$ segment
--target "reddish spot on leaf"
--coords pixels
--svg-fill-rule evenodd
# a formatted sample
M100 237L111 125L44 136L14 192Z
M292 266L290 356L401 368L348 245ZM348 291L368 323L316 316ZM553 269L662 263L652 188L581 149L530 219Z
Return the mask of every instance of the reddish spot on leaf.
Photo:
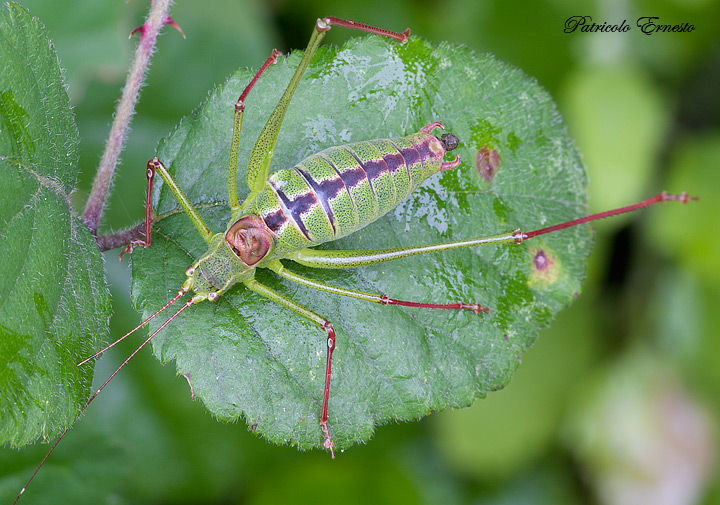
M560 269L555 256L544 248L534 247L529 251L532 256L533 270L529 279L529 284L535 288L542 288L556 282L560 273Z
M544 250L540 249L534 256L533 261L535 266L538 271L543 271L547 269L549 265L549 261L546 255Z
M488 182L492 182L500 163L499 153L494 149L490 149L486 147L481 147L476 156L476 167L478 174Z

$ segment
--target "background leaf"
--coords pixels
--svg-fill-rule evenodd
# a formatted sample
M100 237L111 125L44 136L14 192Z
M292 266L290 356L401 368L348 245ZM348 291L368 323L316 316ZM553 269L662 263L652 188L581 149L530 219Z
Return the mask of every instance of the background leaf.
M313 61L288 111L271 166L284 168L321 149L348 142L408 134L437 119L460 138L463 163L457 171L436 176L384 218L342 240L323 246L342 249L373 249L431 243L507 232L518 227L527 231L576 217L585 213L585 175L578 156L547 93L531 79L492 58L449 44L436 48L416 37L404 46L375 37L363 37L338 49L324 48ZM314 279L356 290L384 293L395 298L448 303L462 299L492 307L490 315L385 307L312 292L259 271L257 278L332 321L338 333L329 415L336 444L341 448L369 438L378 424L421 417L432 411L471 404L474 399L506 385L524 351L534 342L538 331L579 292L590 242L587 226L519 246L487 247L415 258L351 271L314 271L295 266L296 270ZM215 416L227 421L241 417L267 439L306 448L318 446L322 440L318 419L322 397L325 344L323 331L289 311L238 286L215 304L200 304L180 316L152 342L161 361L177 360L178 372L190 377L195 393ZM214 230L224 230L229 219L225 182L234 101L253 74L243 70L229 79L161 145L158 154ZM154 198L161 218L154 228L153 246L133 256L133 300L148 316L180 288L186 268L206 247L166 187ZM247 160L254 140L296 67L301 54L295 53L270 68L248 98L239 160ZM500 164L493 179L480 175L476 161L481 149L499 152ZM537 271L534 255L543 253L551 263L546 271Z
M43 27L16 4L5 4L0 10L0 57L5 65L0 80L0 166L0 250L4 251L3 272L0 282L0 442L17 446L29 443L40 437L49 438L71 424L88 395L92 377L92 366L77 368L75 364L94 350L106 336L110 308L108 292L103 279L101 259L94 240L70 207L70 196L77 179L78 135L57 59Z

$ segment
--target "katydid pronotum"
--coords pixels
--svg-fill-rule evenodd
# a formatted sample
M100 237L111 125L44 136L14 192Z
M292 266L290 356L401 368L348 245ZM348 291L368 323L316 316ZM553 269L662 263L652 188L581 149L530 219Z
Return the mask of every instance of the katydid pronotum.
M181 312L200 301L214 301L239 282L253 292L280 304L320 326L327 336L327 346L324 387L319 416L323 445L333 456L332 419L328 419L332 358L335 347L335 332L331 321L256 280L254 274L257 268L265 268L286 279L310 288L384 305L473 311L478 314L492 310L472 301L444 304L395 300L384 295L354 291L312 280L288 270L281 260L291 260L311 268L348 268L361 267L422 254L489 244L519 244L528 239L591 221L631 211L665 200L689 201L687 194L677 195L660 194L639 203L528 232L516 230L498 235L415 247L365 251L320 251L310 247L353 233L396 207L426 179L437 172L452 169L459 165L459 156L444 162L445 153L457 147L458 139L451 134L435 137L432 130L444 128L440 122L431 122L417 133L399 138L370 140L327 149L302 161L291 169L282 169L269 176L270 162L286 110L302 76L326 31L333 25L347 27L374 33L404 42L410 31L400 34L332 17L318 20L306 50L287 88L259 136L248 162L247 183L250 193L241 205L237 196L237 157L244 106L250 91L266 69L276 61L278 53L274 52L247 86L236 103L228 177L228 196L232 216L225 231L213 233L159 159L155 158L147 164L148 190L144 239L131 243L124 252L131 252L137 246L151 246L151 198L155 172L159 173L209 247L207 252L186 270L187 280L172 299L138 326L135 331L190 291L195 294L135 350L85 404L84 410L112 378L136 353Z

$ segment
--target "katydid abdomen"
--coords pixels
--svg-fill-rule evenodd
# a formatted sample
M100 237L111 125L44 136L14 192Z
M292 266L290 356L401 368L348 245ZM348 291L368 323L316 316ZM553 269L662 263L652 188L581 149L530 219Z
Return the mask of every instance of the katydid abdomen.
M440 124L432 123L419 132L404 137L366 141L329 148L311 156L289 169L281 169L270 175L263 188L246 208L248 213L258 215L274 234L276 255L338 239L362 228L394 208L421 185L427 178L441 170L457 166L456 162L442 162L447 151L455 148L457 141L452 135L444 135L440 140L429 132Z

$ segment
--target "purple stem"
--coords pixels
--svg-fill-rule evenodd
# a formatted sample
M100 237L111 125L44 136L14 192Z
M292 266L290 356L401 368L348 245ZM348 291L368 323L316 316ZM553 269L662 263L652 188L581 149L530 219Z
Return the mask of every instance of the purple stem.
M141 239L145 237L145 221L129 229L111 234L96 236L96 242L100 251L105 251L127 246L129 244L134 241Z
M145 24L140 28L140 40L137 47L134 60L130 68L122 95L118 103L114 121L105 148L82 219L92 234L96 235L115 168L120 154L122 150L130 122L135 111L135 106L143 83L149 60L153 52L159 31L170 19L168 12L172 0L154 0L151 5L150 12Z

